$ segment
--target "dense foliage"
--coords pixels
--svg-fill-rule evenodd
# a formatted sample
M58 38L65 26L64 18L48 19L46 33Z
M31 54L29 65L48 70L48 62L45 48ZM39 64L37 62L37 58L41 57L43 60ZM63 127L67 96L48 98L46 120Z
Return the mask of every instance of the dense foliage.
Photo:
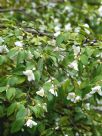
M67 1L59 0L33 0L0 0L0 136L102 136L102 5L101 0L71 0Z

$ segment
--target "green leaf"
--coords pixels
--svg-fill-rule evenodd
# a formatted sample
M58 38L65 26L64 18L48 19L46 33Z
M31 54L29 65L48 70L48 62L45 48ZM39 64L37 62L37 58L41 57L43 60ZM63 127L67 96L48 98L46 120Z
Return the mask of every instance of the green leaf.
M18 108L20 109L18 111L16 117L17 120L21 118L25 118L26 114L26 110L24 106L25 105L20 104Z
M64 36L63 35L59 35L56 39L56 44L59 45L63 42L64 38Z
M4 107L2 106L0 106L0 117L3 117L4 115Z
M25 80L25 78L20 76L11 76L8 80L8 84L12 86L14 85L18 85L23 83Z
M35 79L38 81L39 81L41 77L41 73L38 71L37 71L33 74L35 75Z
M15 121L14 122L12 125L11 129L11 133L14 133L20 130L23 126L25 121L24 118L21 118Z
M16 47L14 48L13 48L9 51L8 56L11 60L12 59L16 57L18 53L18 48Z
M12 100L15 96L16 90L15 88L9 88L8 90L7 88L6 95L6 96L8 100Z
M5 90L6 92L6 87L0 87L0 93L4 92Z
M0 65L1 65L7 61L7 60L6 56L4 56L0 55Z
M40 60L39 58L38 65L38 70L42 72L43 68L44 61L42 57Z
M24 63L22 62L26 59L27 55L25 51L26 50L23 50L19 52L17 56L17 62L20 63Z
M83 54L80 58L80 61L83 63L81 64L87 65L88 63L88 57L87 56Z
M8 107L7 112L7 116L9 116L13 113L14 113L17 107L17 102L13 103Z

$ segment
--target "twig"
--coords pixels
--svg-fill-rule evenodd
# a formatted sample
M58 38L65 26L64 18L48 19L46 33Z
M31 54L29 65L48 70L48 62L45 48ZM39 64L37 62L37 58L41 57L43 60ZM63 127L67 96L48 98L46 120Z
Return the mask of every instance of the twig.
M19 9L15 8L2 8L1 7L0 12L7 12L14 11L21 12L27 10L24 8L17 8Z
M40 30L36 30L35 28L30 28L26 27L24 28L23 26L24 31L30 33L35 34L41 36L46 36L50 38L55 38L53 34L54 33L42 32ZM0 29L4 29L8 28L8 26L2 25L0 25Z
M36 34L40 36L46 36L50 38L55 38L53 34L45 32L42 32L33 28L24 28L25 31L33 34Z

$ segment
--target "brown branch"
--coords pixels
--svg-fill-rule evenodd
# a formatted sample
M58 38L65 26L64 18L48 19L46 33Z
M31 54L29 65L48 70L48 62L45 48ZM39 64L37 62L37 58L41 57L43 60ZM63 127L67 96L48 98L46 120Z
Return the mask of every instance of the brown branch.
M41 36L46 36L50 38L55 38L53 34L54 33L46 32L41 32L40 30L36 30L35 28L24 27L26 28L23 27L24 31L29 33ZM1 31L3 29L5 29L9 27L1 24L0 27Z
M18 8L20 9L14 8L1 8L0 10L1 14L3 12L9 12L14 11L17 12L15 11L20 12L25 11L25 9L23 8Z
M25 31L30 33L39 35L40 36L46 36L50 38L55 38L53 34L52 33L42 32L33 28L24 28Z

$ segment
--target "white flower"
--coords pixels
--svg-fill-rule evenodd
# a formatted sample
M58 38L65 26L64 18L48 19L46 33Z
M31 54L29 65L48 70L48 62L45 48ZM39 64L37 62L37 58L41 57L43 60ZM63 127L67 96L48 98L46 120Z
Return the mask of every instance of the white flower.
M70 31L71 29L71 24L69 23L65 25L65 29L66 31Z
M35 79L35 77L32 70L25 70L27 71L23 71L23 73L26 77L27 75L28 81L36 80Z
M85 106L86 109L89 110L90 110L90 103L86 103Z
M72 92L68 94L67 99L67 100L71 100L71 102L77 103L78 102L82 99L81 98L80 96L76 96L74 92Z
M60 31L60 26L57 25L57 27L56 25L54 29L55 31L56 32Z
M97 92L101 97L102 95L102 93L101 86L96 86L92 88L92 91L87 94L86 95L84 99L90 99L88 98L92 97L93 94Z
M98 10L99 16L102 17L102 6L100 6L100 8Z
M79 80L77 82L79 86L81 83L81 81Z
M70 68L76 69L74 70L78 71L78 65L76 60L75 60L68 65Z
M89 28L89 25L88 24L84 24L85 27Z
M25 125L30 128L32 128L32 127L37 125L38 124L34 121L30 119L28 119Z
M17 41L16 40L15 45L19 47L23 47L23 43L21 41Z
M0 53L7 52L5 53L9 52L8 47L7 49L6 45L2 45L4 46L0 46Z
M91 92L89 93L92 94L93 94L97 92L101 97L102 95L102 93L101 86L96 86L94 87L93 87Z
M58 18L55 18L54 21L55 24L58 24L59 20Z
M67 97L67 100L71 100L73 103L75 99L75 95L76 96L74 92L70 93L69 93Z
M47 104L45 103L44 102L42 107L45 111L46 113L47 111Z
M80 27L76 27L74 31L74 32L79 33L80 31Z
M36 94L42 97L44 96L44 89L42 87L40 90L36 92Z
M56 37L60 35L60 31L59 31L55 33L54 34L55 38Z
M65 6L64 11L72 12L70 11L72 11L72 7L70 6Z
M75 103L79 102L81 99L81 97L80 96L76 96L74 102Z
M78 46L73 45L72 47L74 51L74 55L77 56L80 52L80 47Z
M36 8L36 3L34 2L32 2L32 7L35 8Z
M49 92L55 96L58 96L57 92L54 90L54 85L52 85L49 91Z
M98 57L102 58L102 53L100 53L95 56Z
M85 29L85 32L88 34L90 34L90 31L87 29Z
M1 36L0 38L0 43L3 43L4 41L4 40Z
M84 100L89 99L91 96L92 98L92 94L89 93L85 95Z

